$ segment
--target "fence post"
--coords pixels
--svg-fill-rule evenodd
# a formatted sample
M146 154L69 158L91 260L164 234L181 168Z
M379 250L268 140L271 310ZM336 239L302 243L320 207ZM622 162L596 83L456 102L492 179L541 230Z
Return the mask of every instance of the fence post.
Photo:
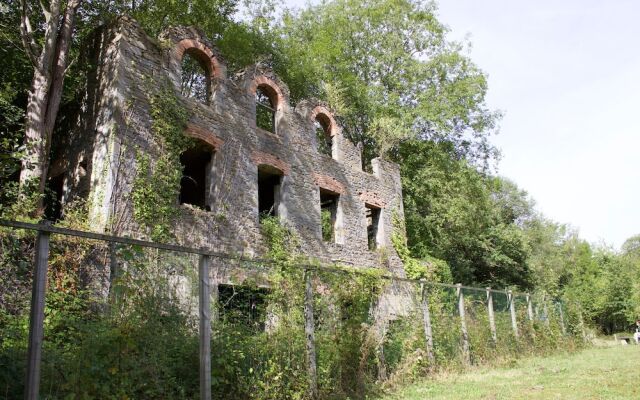
M517 340L519 338L519 334L517 324L517 319L516 314L515 303L513 293L510 289L507 293L512 325L514 336Z
M466 323L465 310L464 297L461 284L456 284L456 292L458 299L458 304L460 319L462 338L462 343L463 359L466 365L470 365L470 357L469 340L467 327Z
M219 298L219 293L220 271L220 259L212 260L209 266L210 286L210 298L211 304L210 308L211 312L211 322L212 326L216 326L219 320L220 315Z
M497 333L495 323L495 319L493 303L492 291L490 287L486 287L488 317L492 340L495 346L497 346Z
M211 323L210 284L209 269L212 257L202 254L199 261L199 308L200 322L199 331L200 341L199 345L200 355L200 400L211 400Z
M545 324L546 328L550 330L550 316L548 310L548 306L546 298L546 293L543 293L543 311L545 318Z
M528 317L529 321L533 323L534 319L534 316L532 302L531 297L529 293L526 294L527 309Z
M313 306L313 295L312 274L310 270L305 268L304 273L305 288L304 303L305 331L307 358L307 368L309 383L309 394L311 399L317 399L318 395L317 370L315 340L314 311Z
M587 334L585 329L585 325L583 316L582 309L581 305L578 305L578 309L579 321L581 328L582 338L585 343L589 341L588 340Z
M48 232L38 231L35 251L31 306L30 311L30 321L28 351L27 372L25 396L25 400L37 400L39 397L39 390L42 350L45 298L46 290L50 235Z
M115 242L110 241L108 244L109 256L109 266L110 270L109 275L109 292L108 297L114 304L118 304L118 296L117 291L114 285L117 281L119 277L120 272L120 268L118 266L118 262L117 247Z
M433 347L433 336L432 329L429 306L428 292L426 288L425 282L424 278L420 284L421 296L421 305L423 316L423 327L425 336L427 357L431 367L432 366L435 365L435 359Z
M559 302L555 304L557 304L557 308L559 312L559 315L562 333L565 337L567 334L564 318L564 315L561 302Z

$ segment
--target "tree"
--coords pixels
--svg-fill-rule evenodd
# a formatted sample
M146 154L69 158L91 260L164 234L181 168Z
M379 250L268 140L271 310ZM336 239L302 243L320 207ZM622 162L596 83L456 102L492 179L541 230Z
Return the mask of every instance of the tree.
M625 241L621 247L622 253L627 256L632 257L636 257L634 258L640 259L640 235L636 235L629 238Z
M41 41L37 36L39 32L33 28L31 4L26 0L20 0L21 18L20 29L22 42L27 56L33 67L33 75L29 91L25 119L25 145L26 153L23 159L20 177L21 185L24 191L32 183L36 183L37 193L43 194L47 177L51 139L62 96L64 79L69 65L69 51L78 9L83 0L70 0L65 3L61 0L51 0L48 4L42 0L40 5L44 21ZM37 204L38 212L42 211L42 196L39 196Z
M483 164L494 156L496 152L486 139L495 131L499 113L491 111L485 106L486 77L462 52L462 45L446 40L447 28L436 19L436 7L433 2L401 0L336 0L307 8L296 15L287 11L271 35L277 42L278 51L274 60L275 67L290 87L293 100L313 96L328 100L341 115L346 134L356 142L363 142L366 161L378 154L391 156L397 153L399 143L413 139L452 143L457 155Z
M501 178L487 176L480 173L465 160L457 159L454 145L450 143L436 143L418 140L404 142L400 147L401 169L407 231L409 245L415 256L422 257L431 256L448 261L455 281L471 284L487 284L497 287L516 285L527 289L532 284L528 261L530 252L527 239L519 225L522 221L529 219L532 212L532 204L527 195L512 183Z
M218 38L235 9L237 0L188 0L183 2L167 1L134 1L114 0L108 1L58 0L42 1L38 3L22 0L18 3L14 0L7 5L9 13L19 7L20 21L20 35L24 51L33 69L26 105L24 128L24 151L20 175L21 191L23 195L33 192L38 195L35 214L41 214L43 207L43 195L46 185L52 139L65 88L64 83L70 65L71 53L76 50L84 34L95 26L95 22L102 22L117 14L126 13L133 14L150 34L154 35L170 25L195 25L205 29L211 37Z

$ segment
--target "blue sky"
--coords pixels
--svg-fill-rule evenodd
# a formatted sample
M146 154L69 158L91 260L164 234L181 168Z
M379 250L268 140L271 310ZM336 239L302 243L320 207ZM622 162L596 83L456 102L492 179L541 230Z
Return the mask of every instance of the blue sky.
M439 2L439 19L451 29L450 39L471 42L470 56L489 76L488 105L504 112L500 134L491 140L503 153L498 172L514 181L534 198L540 211L553 220L572 225L588 241L598 243L604 242L617 248L629 237L640 232L640 79L640 1L622 0L599 1L587 0L540 0L536 2L516 0L451 0ZM289 5L303 5L304 1L288 0Z

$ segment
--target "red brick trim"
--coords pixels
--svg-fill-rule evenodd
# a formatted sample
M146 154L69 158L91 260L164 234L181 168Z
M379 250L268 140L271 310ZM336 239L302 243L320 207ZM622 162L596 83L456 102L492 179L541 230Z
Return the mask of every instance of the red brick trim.
M366 192L359 193L359 198L366 204L379 208L385 208L386 204L386 203L377 192L370 192L368 191Z
M340 182L334 178L329 176L315 173L313 175L314 183L321 188L328 190L335 193L342 194L346 193L345 185Z
M212 146L216 151L220 151L220 149L225 142L217 136L212 132L193 123L188 123L185 133L186 135L203 141Z
M278 85L271 79L266 76L262 75L255 78L251 83L248 89L249 95L255 96L258 87L263 87L274 104L274 109L277 111L281 110L284 103L284 97L282 91Z
M314 122L318 116L322 116L329 120L329 134L332 138L339 133L338 125L337 124L332 113L328 109L327 107L321 105L317 105L312 111L310 115L310 122Z
M189 51L193 52L192 54L205 64L211 79L218 79L222 78L222 72L223 70L219 62L212 51L201 42L193 39L183 39L178 42L174 48L174 54L178 60L182 60L185 52Z
M289 175L291 169L290 165L278 157L271 154L258 151L254 151L251 155L251 160L258 166L263 165L267 165L275 168L282 172L283 175Z

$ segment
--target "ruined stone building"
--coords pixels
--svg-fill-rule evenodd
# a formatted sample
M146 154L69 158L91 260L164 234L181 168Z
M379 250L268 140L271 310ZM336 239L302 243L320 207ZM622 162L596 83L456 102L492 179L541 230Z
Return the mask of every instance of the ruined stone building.
M261 215L275 215L298 235L302 252L313 259L361 267L384 267L401 274L402 264L391 244L394 217L403 218L401 184L398 166L379 158L372 161L372 174L362 169L361 149L345 137L331 110L321 102L310 99L291 105L287 86L270 70L260 65L249 66L234 74L228 74L225 63L212 43L194 28L171 28L157 39L147 36L135 21L121 17L116 23L98 30L90 43L87 60L93 67L77 121L51 169L51 185L58 191L63 209L76 196L86 198L94 230L149 239L150 230L136 218L136 180L156 172L167 145L155 130L154 121L170 112L159 98L171 97L186 116L183 134L195 140L179 156L179 165L169 166L180 175L180 193L153 193L162 196L170 196L178 216L171 221L170 230L177 244L259 257L265 250L259 222ZM183 69L195 65L203 74L188 75ZM148 205L147 213L153 214L156 204ZM164 191L160 186L149 189Z

